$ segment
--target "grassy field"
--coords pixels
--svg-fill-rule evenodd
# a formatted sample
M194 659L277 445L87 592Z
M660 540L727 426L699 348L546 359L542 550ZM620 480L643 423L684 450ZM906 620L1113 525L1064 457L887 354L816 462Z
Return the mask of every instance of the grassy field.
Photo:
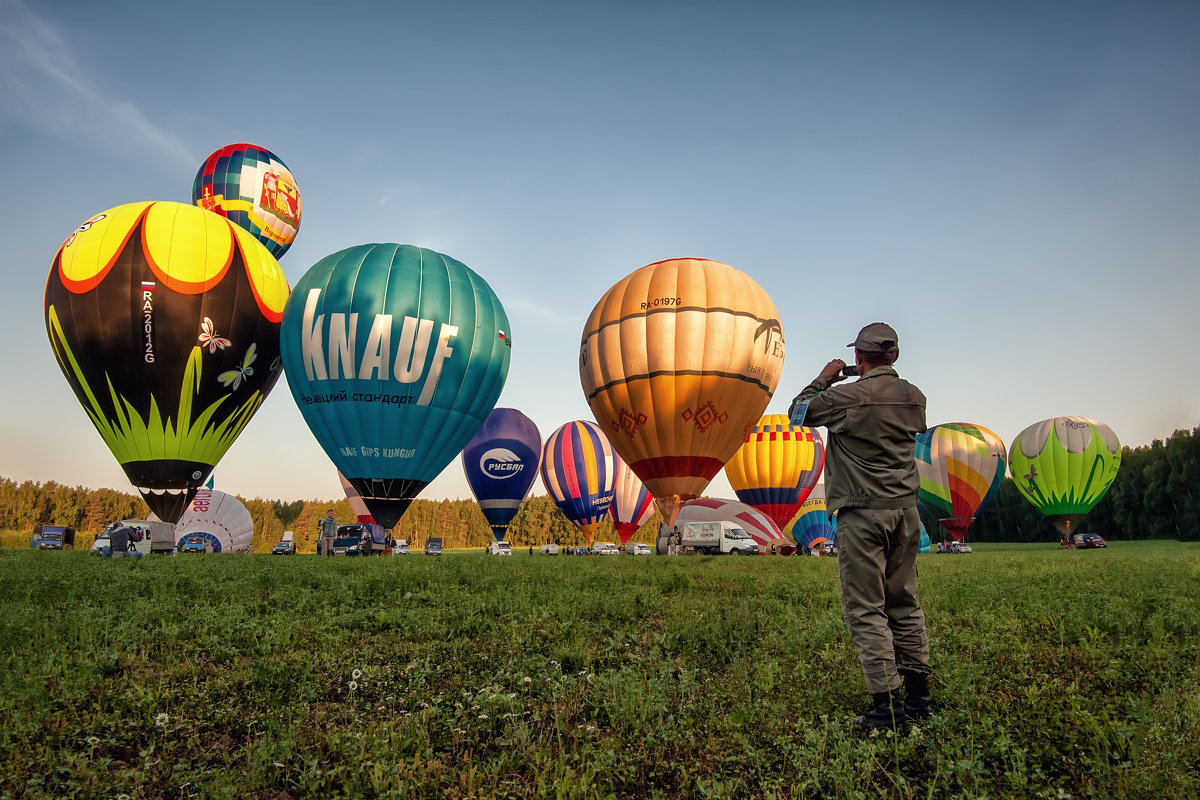
M932 646L938 712L928 724L902 735L853 731L848 716L866 706L858 664L840 617L835 560L806 558L489 558L477 552L376 559L205 556L107 561L79 552L0 551L0 798L277 798L690 797L703 798L1157 798L1200 797L1200 546L1156 541L1089 551L979 544L972 555L922 555L919 566Z

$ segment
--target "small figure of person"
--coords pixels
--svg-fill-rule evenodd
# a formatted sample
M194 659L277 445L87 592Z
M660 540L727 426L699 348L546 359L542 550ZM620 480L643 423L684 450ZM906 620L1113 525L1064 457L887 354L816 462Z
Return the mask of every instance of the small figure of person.
M334 516L334 510L328 509L326 517L319 520L319 526L321 545L321 551L323 555L330 556L333 554L333 545L337 530L337 522Z
M134 531L131 527L122 525L113 530L110 534L108 548L102 548L102 553L105 557L120 558L128 557L141 558L142 554L133 547Z

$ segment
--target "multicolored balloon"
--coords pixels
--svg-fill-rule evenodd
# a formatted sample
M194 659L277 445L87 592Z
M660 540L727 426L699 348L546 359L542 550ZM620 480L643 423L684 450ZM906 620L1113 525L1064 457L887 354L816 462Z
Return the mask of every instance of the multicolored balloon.
M643 266L614 285L594 307L583 329L579 365L581 383L589 406L620 456L647 486L668 523L672 525L683 503L698 496L743 443L746 432L766 407L778 382L784 359L784 336L775 305L763 289L747 275L727 265L703 259L674 259Z
M726 521L739 524L746 533L758 544L760 553L780 552L782 548L792 546L793 542L782 532L772 519L756 509L738 501L718 498L702 498L688 501L682 505L675 524L693 522Z
M542 438L534 422L520 411L510 408L495 408L462 451L461 460L465 476L497 541L504 540L508 528L537 478L542 454Z
M159 519L178 522L195 493L261 405L281 373L278 332L289 286L276 260L244 230L226 220L195 207L169 202L143 202L117 206L91 217L70 234L52 261L44 298L46 328L56 360L83 407L130 480Z
M747 434L742 445L725 466L725 472L730 484L739 500L765 513L782 529L795 514L817 483L823 468L824 446L818 431L805 426L794 426L785 414L764 415Z
M279 258L289 249L297 234L301 218L301 198L292 173L279 157L264 148L248 143L226 145L212 153L204 162L195 176L192 192L192 201L195 205L223 216L251 233L274 257Z
M945 423L931 427L916 437L916 456L921 482L918 500L931 513L937 516L940 523L955 540L963 541L968 529L976 517L998 490L1006 474L1007 454L1003 443L995 433L985 427L969 423Z
M461 451L493 409L507 376L510 354L509 322L498 297L480 276L454 259L431 250L399 244L365 244L344 249L320 260L302 277L284 311L280 334L284 366L290 389L311 431L338 469L359 492L377 523L391 530L419 492Z
M919 544L918 553L929 553L931 548L931 539L923 523L922 522Z
M811 497L801 504L799 512L782 531L806 552L827 541L836 545L837 517L828 515L825 497Z
M571 421L558 428L546 441L541 462L541 475L548 492L567 519L578 527L590 546L597 530L604 520L613 499L616 465L616 459L610 444L597 424L587 421Z
M235 497L219 490L200 488L175 526L177 547L190 537L202 537L213 553L249 553L253 536L253 518L243 503Z
M651 519L655 510L654 499L647 488L632 470L615 454L616 472L614 496L609 511L622 544L627 544L639 528Z
M1068 539L1086 514L1105 494L1115 478L1121 463L1121 445L1115 433L1104 423L1082 417L1055 417L1031 425L1016 436L1009 450L1011 459L1010 470L1017 488L1041 513L1050 519L1064 538Z

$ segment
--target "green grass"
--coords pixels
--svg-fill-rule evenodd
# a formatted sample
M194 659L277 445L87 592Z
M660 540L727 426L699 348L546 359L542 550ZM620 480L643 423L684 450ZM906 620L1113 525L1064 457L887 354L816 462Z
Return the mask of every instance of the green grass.
M1058 551L1054 546L976 545L973 555L922 555L919 566L934 661L935 718L905 735L853 731L848 716L866 706L858 662L841 622L835 559L487 557L477 552L376 559L240 556L106 561L81 552L0 551L0 797L407 798L535 797L1146 798L1200 796L1200 546L1156 542L1114 545L1103 551Z

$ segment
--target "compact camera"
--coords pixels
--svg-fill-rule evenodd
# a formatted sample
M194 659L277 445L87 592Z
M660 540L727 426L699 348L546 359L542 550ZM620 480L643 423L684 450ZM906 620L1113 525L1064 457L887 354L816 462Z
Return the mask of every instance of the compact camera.
M858 377L858 372L856 365L847 365L842 368L841 374L846 377Z

